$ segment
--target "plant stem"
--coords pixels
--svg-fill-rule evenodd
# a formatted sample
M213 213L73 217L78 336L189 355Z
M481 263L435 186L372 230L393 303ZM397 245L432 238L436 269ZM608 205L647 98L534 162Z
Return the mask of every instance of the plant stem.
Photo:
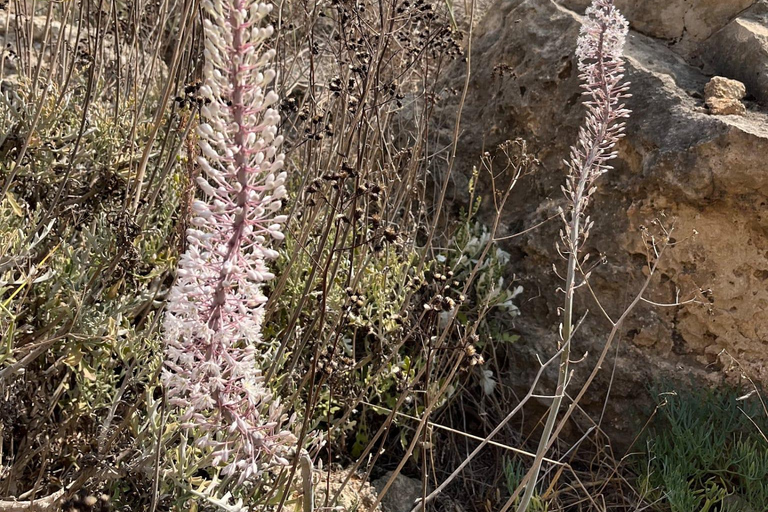
M562 326L563 347L561 352L557 386L536 454L531 471L532 475L519 506L516 512L525 512L532 498L536 485L541 465L546 452L551 434L555 424L565 390L569 368L570 347L572 332L573 299L575 288L575 279L578 250L580 223L580 211L574 211L571 223L571 251L569 255L567 275L566 279L564 316Z
M578 170L578 184L571 198L572 202L568 246L569 253L565 287L565 300L561 335L563 343L557 384L553 400L530 473L531 477L516 512L526 512L534 493L542 462L548 448L550 440L561 405L568 379L570 350L573 331L573 299L575 291L576 272L583 234L581 229L589 230L589 218L586 222L586 226L582 226L581 217L589 201L587 190L596 176L594 172L600 163L600 155L608 135L612 112L612 105L608 100L611 96L608 84L603 52L603 48L606 26L602 25L597 44L597 60L596 65L603 80L599 87L605 100L601 105L598 129L589 142L587 154Z

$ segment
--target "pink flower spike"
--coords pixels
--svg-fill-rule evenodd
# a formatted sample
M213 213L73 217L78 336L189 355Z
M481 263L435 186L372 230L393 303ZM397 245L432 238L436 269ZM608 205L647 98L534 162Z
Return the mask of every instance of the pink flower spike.
M259 345L266 298L261 291L262 283L272 278L265 261L277 256L276 251L264 246L266 233L271 239L282 240L281 226L287 218L275 214L285 193L284 178L276 180L274 174L282 167L284 156L278 151L283 137L276 136L279 114L269 106L279 101L276 92L263 89L276 76L273 70L264 68L275 55L274 50L256 51L273 32L272 27L254 29L271 10L272 5L252 0L204 0L206 48L205 81L199 92L208 102L202 110L204 119L197 131L203 156L197 159L204 173L196 181L205 199L193 202L191 226L188 231L189 249L180 257L177 280L170 293L164 324L166 364L162 379L171 401L209 456L210 463L224 474L239 472L239 481L259 476L263 467L284 462L288 450L294 447L296 439L287 429L289 420L266 385L258 367L254 346Z
M624 135L625 123L616 121L629 117L631 111L625 107L623 101L628 98L628 83L624 82L623 52L628 30L628 22L614 5L613 0L594 0L586 12L576 50L582 87L589 98L582 103L587 109L586 121L580 130L576 145L571 148L570 159L567 163L569 170L565 193L576 215L581 215L587 204L589 196L586 192L593 188L593 183L599 176L612 168L608 162L617 156L614 147Z

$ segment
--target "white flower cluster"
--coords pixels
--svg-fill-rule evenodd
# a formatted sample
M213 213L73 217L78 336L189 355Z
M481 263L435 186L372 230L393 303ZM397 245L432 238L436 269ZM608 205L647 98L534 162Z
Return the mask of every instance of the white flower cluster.
M628 98L629 83L624 81L623 53L628 31L628 22L614 5L613 0L594 0L586 12L576 50L582 86L588 98L584 102L587 112L585 123L580 129L576 145L571 148L570 159L565 162L569 172L564 192L577 217L581 217L595 189L594 182L600 175L612 168L608 162L617 156L615 146L624 135L625 125L621 120L631 114L622 101ZM571 239L570 224L564 217L565 225L564 239L568 250L576 250ZM579 234L582 243L587 237L592 223L586 217L584 231Z
M580 31L580 37L577 43L576 55L580 62L593 61L600 59L615 61L621 60L623 53L629 26L628 22L613 4L613 0L597 0L588 7L585 14L585 19Z
M180 259L175 284L170 293L164 325L166 364L163 379L171 404L181 409L181 421L196 436L196 445L210 456L210 465L221 468L224 475L237 475L239 482L259 474L264 464L285 461L283 456L297 441L286 428L288 421L278 402L263 381L256 359L266 299L261 284L273 277L265 263L278 255L267 246L270 239L283 239L281 228L287 216L276 214L286 193L283 155L278 152L283 138L276 133L280 114L273 108L279 97L267 87L275 79L275 71L266 68L276 53L262 47L273 32L272 26L262 27L263 18L271 11L271 5L250 0L204 0L205 57L202 116L205 122L199 126L202 175L196 180L206 199L193 202L192 227L188 231L188 249Z

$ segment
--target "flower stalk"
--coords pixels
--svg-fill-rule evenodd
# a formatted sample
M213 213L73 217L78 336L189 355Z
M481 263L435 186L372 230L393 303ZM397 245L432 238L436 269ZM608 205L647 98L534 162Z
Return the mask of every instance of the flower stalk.
M262 284L273 277L266 264L278 254L267 246L270 240L282 240L281 228L287 216L278 215L285 192L284 157L279 151L283 139L278 134L277 94L268 88L277 74L268 66L276 51L264 48L274 28L261 24L273 6L252 0L204 0L205 62L200 93L205 103L201 110L203 120L197 129L201 154L197 161L204 173L196 181L206 200L194 200L192 226L187 232L188 248L179 261L176 283L170 292L164 324L166 363L162 378L171 405L180 408L182 425L189 429L210 466L220 469L223 475L236 476L239 482L258 476L265 465L285 462L285 455L297 440L286 428L289 422L279 402L266 385L257 360L265 302Z
M569 173L563 191L570 208L560 213L565 227L561 234L561 240L568 259L564 290L565 299L561 329L561 353L557 386L523 496L516 512L525 512L533 496L539 473L561 405L570 372L569 367L570 350L573 333L573 300L576 288L577 273L588 257L581 258L581 250L593 224L586 212L592 195L596 192L595 182L598 177L612 168L608 162L618 156L615 147L619 139L624 136L625 123L620 120L631 114L622 101L630 96L628 92L629 83L624 82L623 50L628 30L628 23L615 6L612 0L593 0L585 15L576 52L582 87L587 98L584 102L587 112L585 123L580 129L576 145L571 148L570 159L565 162ZM589 274L582 276L586 280Z

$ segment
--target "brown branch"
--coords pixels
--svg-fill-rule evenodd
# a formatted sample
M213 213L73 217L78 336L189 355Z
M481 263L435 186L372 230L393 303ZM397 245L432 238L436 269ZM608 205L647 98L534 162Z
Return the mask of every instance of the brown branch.
M0 500L0 512L47 512L57 510L65 495L65 490L63 489L43 498L29 501L20 501Z

